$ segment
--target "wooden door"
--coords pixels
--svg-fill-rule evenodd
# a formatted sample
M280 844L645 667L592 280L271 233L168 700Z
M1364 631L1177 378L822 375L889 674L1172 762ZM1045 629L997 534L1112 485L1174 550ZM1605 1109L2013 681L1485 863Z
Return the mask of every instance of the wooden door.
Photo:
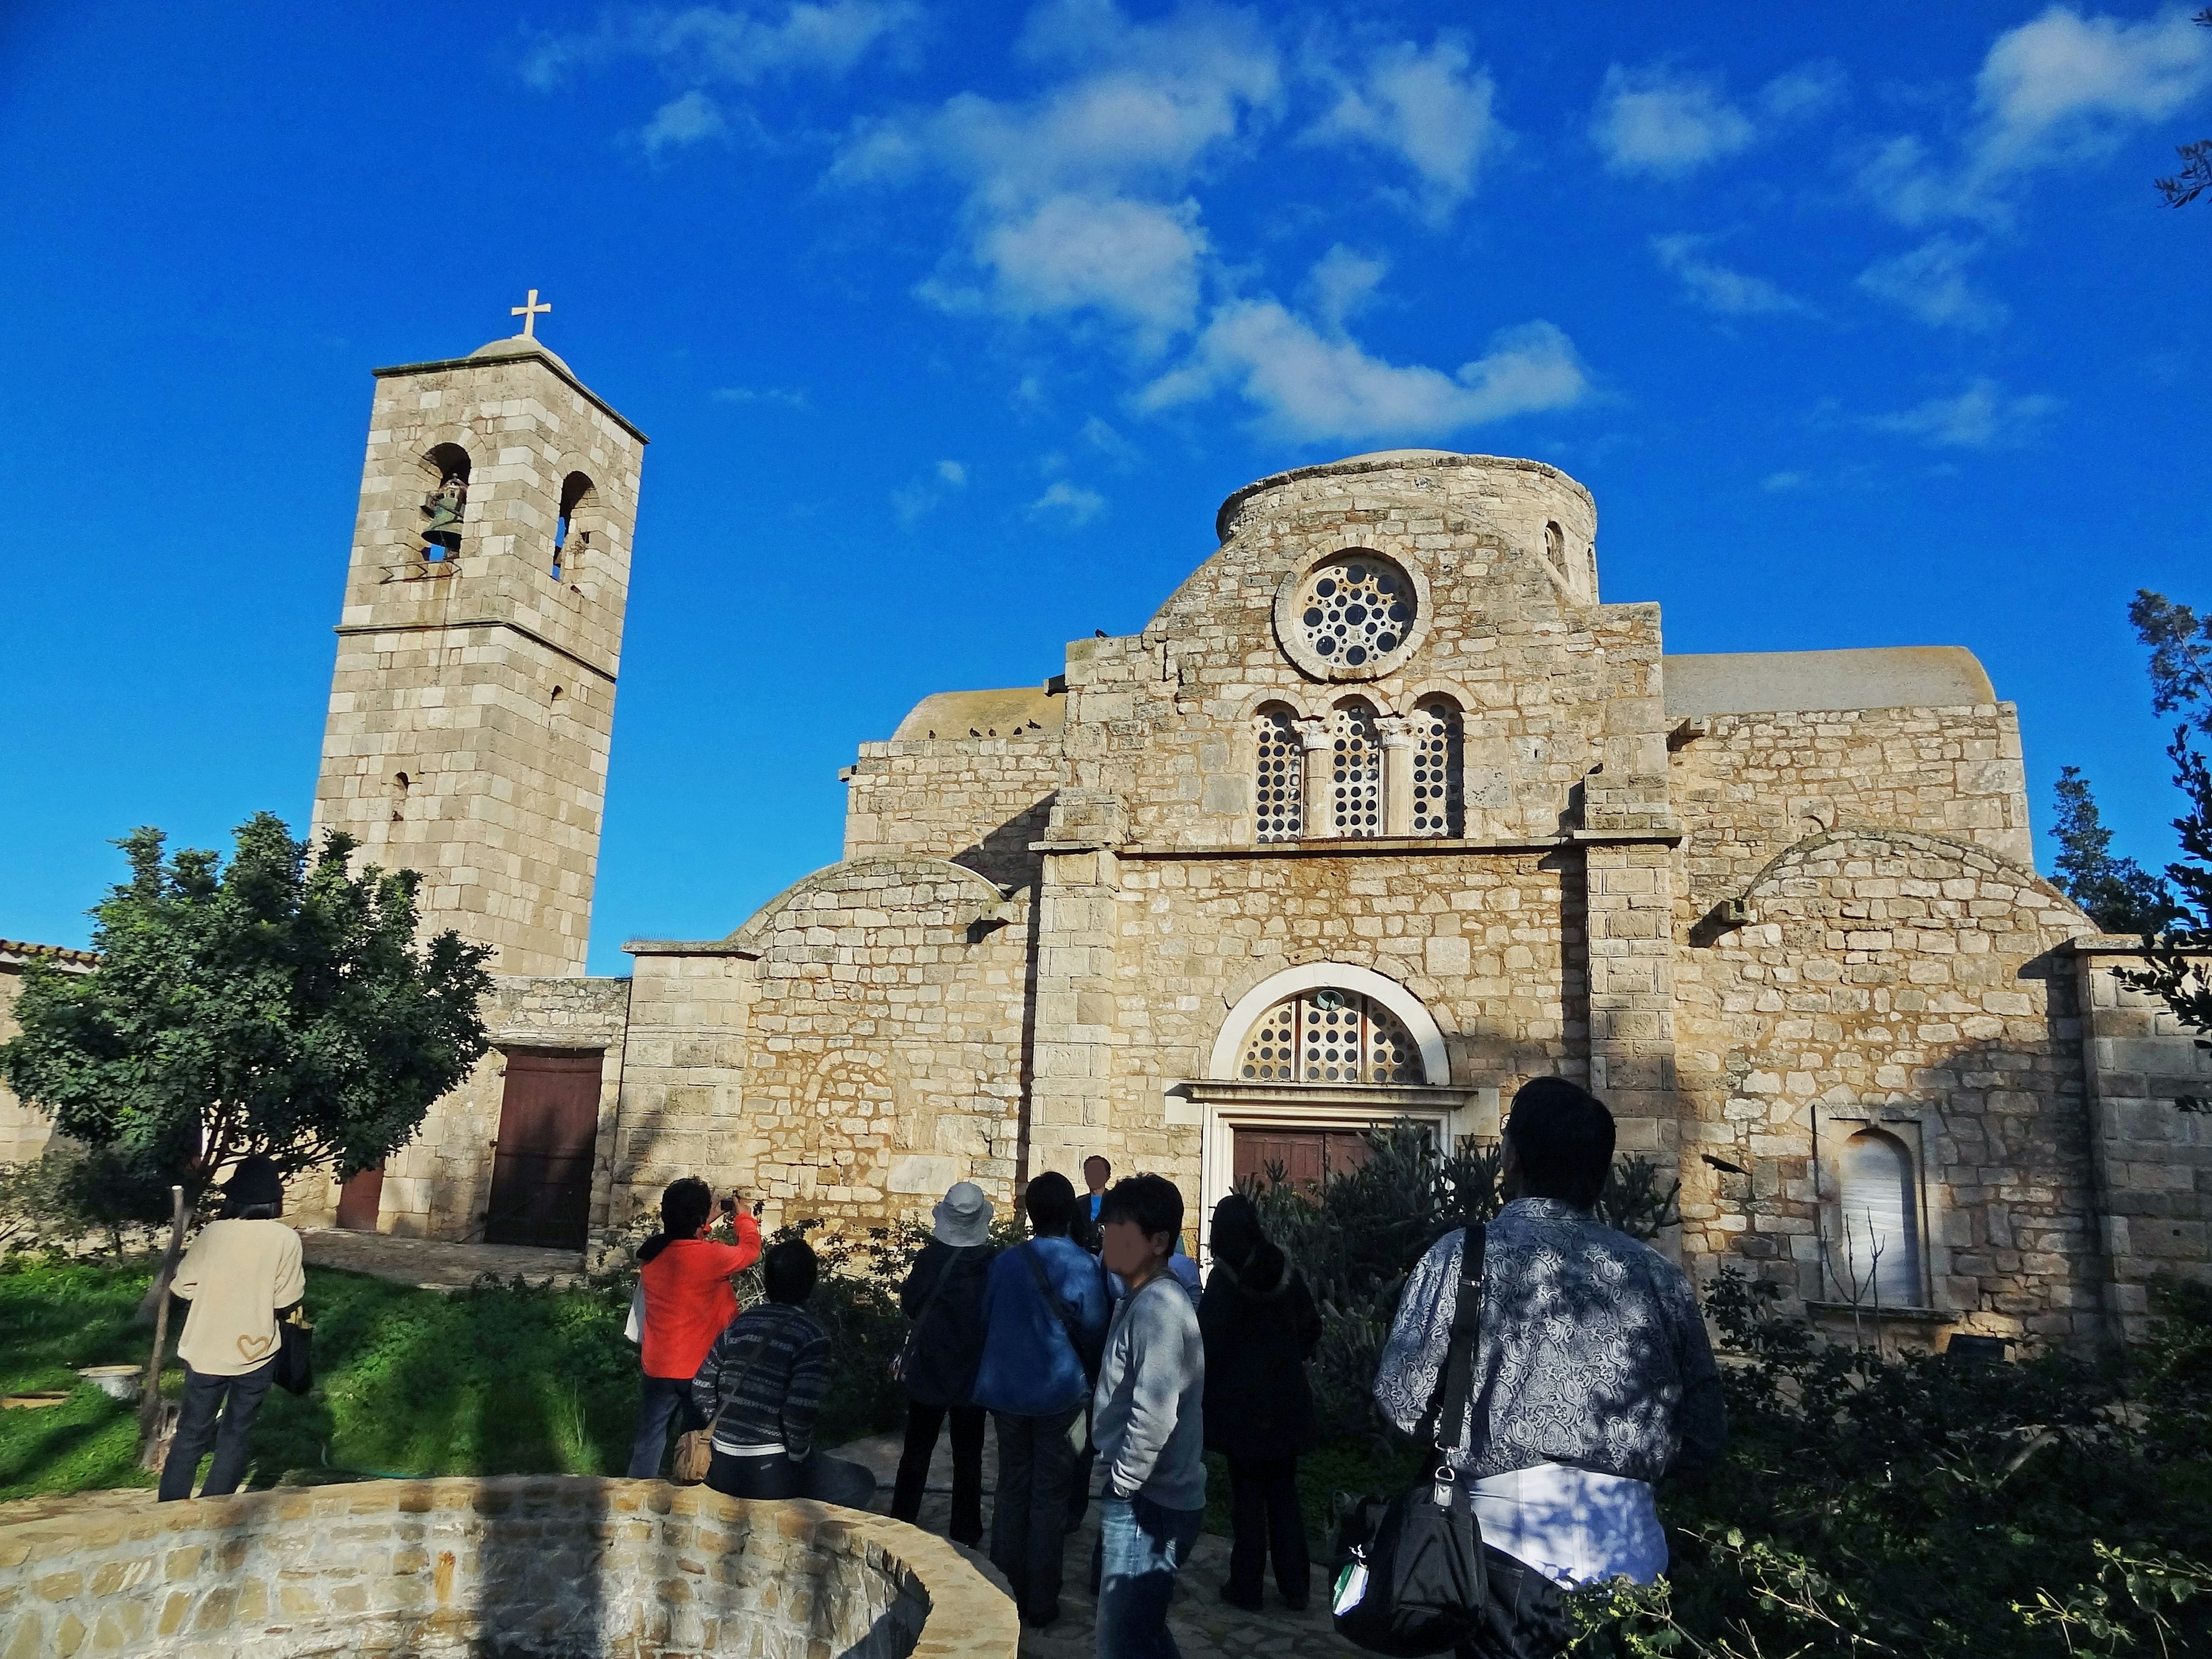
M337 1225L341 1229L370 1231L377 1231L384 1175L382 1165L356 1171L342 1184L337 1209Z
M1279 1166L1286 1185L1318 1188L1328 1176L1354 1169L1364 1162L1370 1148L1361 1130L1280 1127L1236 1127L1233 1132L1232 1181L1241 1188L1249 1179L1267 1185L1273 1168Z
M507 1068L484 1237L488 1243L581 1249L586 1239L603 1059L600 1052L520 1048L506 1050Z

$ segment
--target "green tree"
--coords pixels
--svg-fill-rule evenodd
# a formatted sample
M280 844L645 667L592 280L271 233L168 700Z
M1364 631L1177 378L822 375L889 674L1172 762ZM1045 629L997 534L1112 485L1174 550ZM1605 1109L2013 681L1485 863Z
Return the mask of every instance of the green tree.
M2175 175L2154 180L2154 185L2169 206L2179 208L2188 204L2212 186L2212 140L2204 140L2178 147L2176 153L2184 165ZM2212 7L2197 12L2191 20L2200 27L2212 27Z
M317 854L265 812L240 826L227 864L214 852L185 849L166 858L161 832L143 828L121 842L132 873L93 910L97 967L80 975L28 964L15 1012L21 1034L0 1048L0 1070L21 1097L50 1113L59 1133L112 1153L136 1171L180 1189L181 1206L154 1289L157 1322L146 1426L155 1427L167 1297L185 1223L219 1172L246 1155L267 1155L287 1176L331 1164L347 1172L376 1164L413 1137L431 1103L459 1084L487 1048L478 1005L490 981L481 965L489 951L447 930L416 945L416 872L348 868L355 842L333 832Z
M2212 734L2212 620L2149 590L2140 590L2130 605L2129 618L2150 654L2148 667L2154 713L2181 715L2166 750L2187 810L2173 822L2183 857L2167 866L2160 889L2167 910L2161 921L2143 927L2145 968L2120 975L2125 982L2158 996L2187 1028L2199 1034L2200 1046L2212 1046L2212 984L2204 965L2212 953L2212 769L2197 740ZM2212 1102L2185 1096L2174 1103L2187 1112L2212 1109Z
M2054 866L2057 884L2107 933L2154 933L2172 918L2174 908L2161 881L2132 859L2115 857L2109 850L2113 831L2104 826L2088 783L2077 767L2063 767L2055 787L2057 809L2052 835L2058 849Z

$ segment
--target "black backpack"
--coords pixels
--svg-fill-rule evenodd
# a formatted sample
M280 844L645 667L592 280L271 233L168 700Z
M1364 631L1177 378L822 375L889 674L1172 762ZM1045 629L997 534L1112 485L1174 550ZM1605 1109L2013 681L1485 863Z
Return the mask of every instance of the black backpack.
M1482 1624L1487 1585L1480 1529L1441 1441L1464 1420L1470 1396L1486 1236L1481 1225L1466 1229L1446 1360L1421 1425L1431 1450L1431 1474L1413 1489L1387 1500L1371 1496L1356 1502L1346 1515L1338 1534L1334 1626L1340 1634L1364 1650L1401 1659L1434 1654L1469 1643Z

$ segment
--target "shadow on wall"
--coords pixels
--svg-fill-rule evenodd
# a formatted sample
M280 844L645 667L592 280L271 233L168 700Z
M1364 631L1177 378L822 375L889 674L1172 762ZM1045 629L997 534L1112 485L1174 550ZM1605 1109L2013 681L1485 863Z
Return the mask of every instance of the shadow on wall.
M1044 838L1057 793L1048 795L971 846L953 855L950 861L977 872L1005 890L1036 884L1042 875L1042 856L1030 850L1031 844Z

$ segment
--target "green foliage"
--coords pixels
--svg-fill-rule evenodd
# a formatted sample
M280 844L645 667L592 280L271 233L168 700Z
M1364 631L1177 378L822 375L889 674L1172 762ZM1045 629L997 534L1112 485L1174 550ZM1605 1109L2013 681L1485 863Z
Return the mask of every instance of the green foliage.
M2054 788L2056 811L2051 835L2058 851L2054 860L2055 883L2106 933L2154 933L2173 918L2175 909L2162 882L2132 859L2114 857L2109 850L2113 832L2104 825L2088 783L2076 767L2063 767Z
M1660 1494L1674 1547L1669 1577L1655 1587L1600 1589L1576 1597L1580 1654L1749 1659L1790 1654L2005 1655L2010 1659L2077 1652L2190 1651L2212 1638L2212 1519L2200 1464L2204 1401L2180 1387L2212 1336L2186 1310L2124 1365L2099 1365L2057 1354L2017 1364L1966 1365L1934 1354L1881 1355L1820 1343L1802 1322L1775 1315L1772 1290L1724 1271L1706 1304L1720 1329L1731 1440L1723 1468L1700 1486L1671 1483Z
M50 1146L37 1159L0 1166L0 1250L37 1243L48 1246L73 1245L99 1232L111 1254L121 1255L130 1233L169 1218L170 1202L167 1183L129 1158L108 1150L61 1142Z
M247 1153L267 1154L288 1173L332 1161L349 1170L376 1164L411 1139L429 1103L460 1082L487 1046L477 1006L489 981L481 965L488 952L448 931L416 945L415 873L347 869L352 842L333 833L317 855L265 812L240 826L228 864L209 851L185 850L166 858L161 833L143 829L122 842L133 873L94 910L99 966L82 975L30 963L15 1010L21 1034L0 1049L0 1069L20 1097L51 1112L61 1133L100 1149L155 1184L179 1182L193 1200L221 1166Z

